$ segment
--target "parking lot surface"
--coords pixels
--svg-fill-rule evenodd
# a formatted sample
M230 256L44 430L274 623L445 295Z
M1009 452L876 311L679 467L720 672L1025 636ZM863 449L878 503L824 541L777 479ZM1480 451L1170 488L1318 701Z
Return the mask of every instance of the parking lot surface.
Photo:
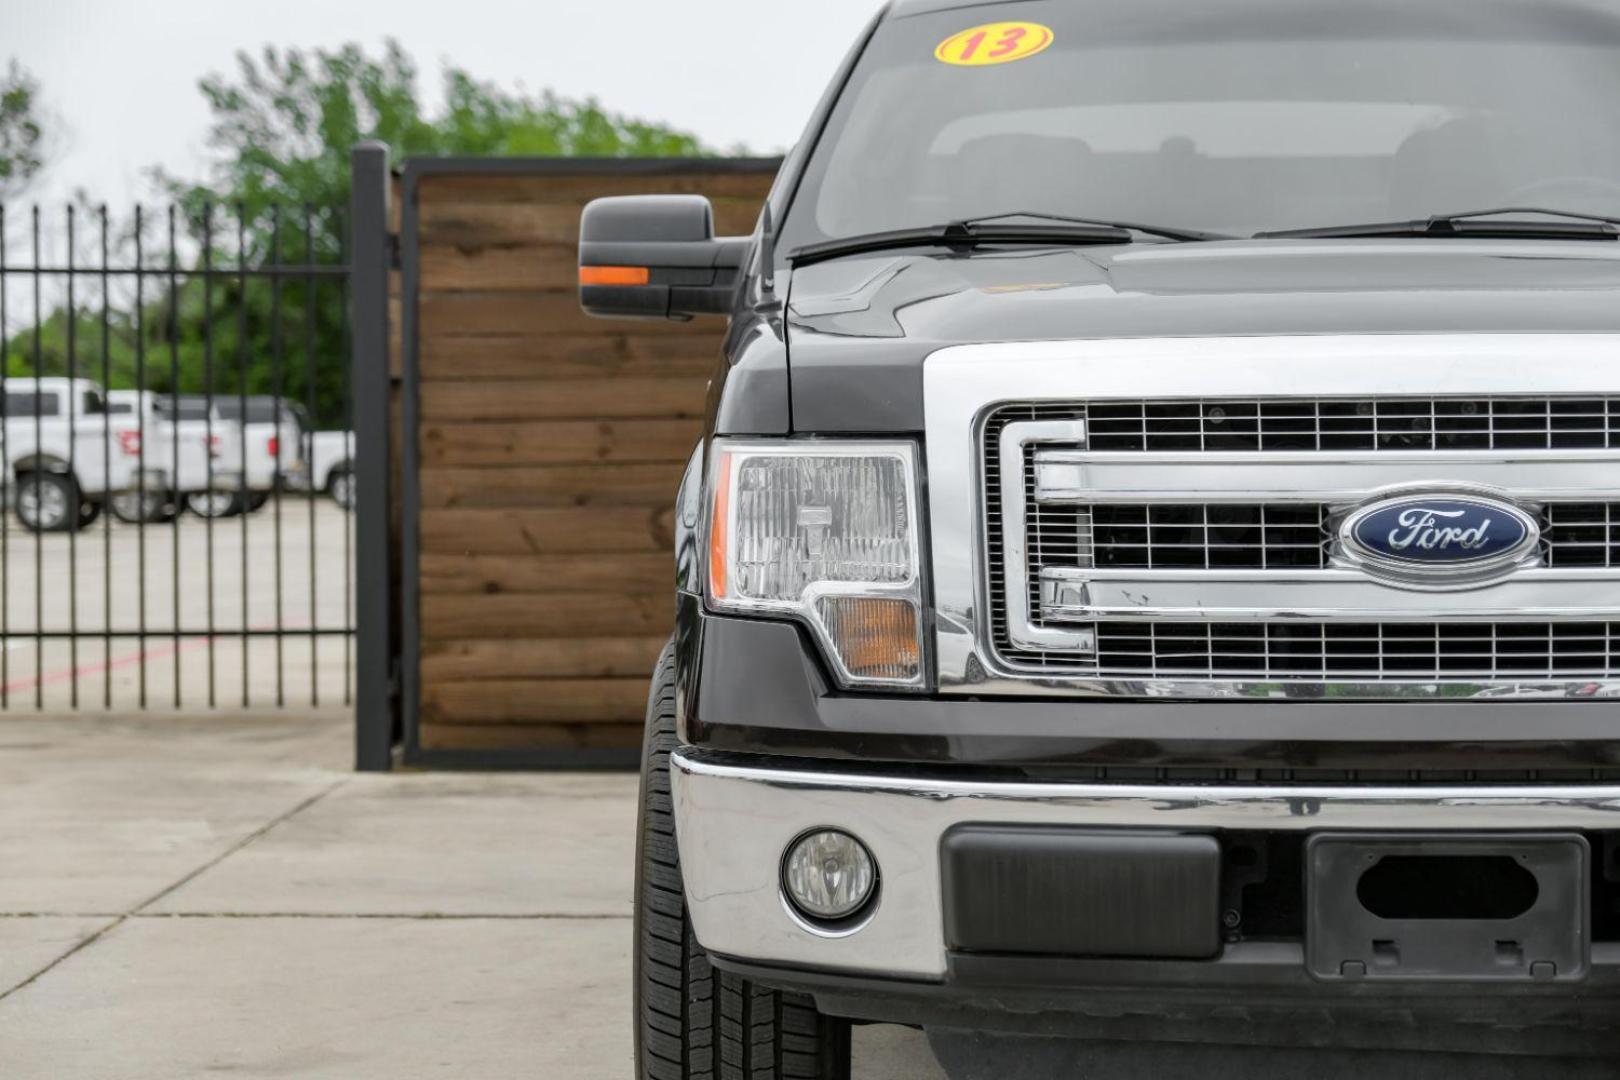
M629 1018L634 777L623 775L352 775L349 717L339 710L291 715L69 719L0 715L0 1076L8 1080L170 1080L202 1076L375 1080L423 1077L624 1080L632 1075ZM1015 1042L968 1046L960 1075L999 1080L1274 1077L1482 1080L1614 1076L1606 1064L1384 1054L1276 1053L1202 1047L1139 1048ZM877 1026L856 1031L856 1080L944 1080L925 1039L909 1031Z
M105 515L80 534L39 536L23 531L11 517L0 534L0 580L4 617L0 627L0 675L5 711L62 711L71 707L131 709L141 705L187 709L344 702L352 652L346 636L312 635L309 631L341 629L351 624L353 518L327 499L290 494L250 515L208 522L185 513L174 524L132 526ZM35 640L31 635L40 628L49 633L79 632L80 638ZM148 638L99 636L107 629L125 635L146 628Z
M630 907L635 779L628 776L351 775L348 717L336 712L290 717L0 719L0 1075L9 1080L171 1080L223 1072L243 1078L618 1078L630 1076ZM934 1080L938 1075L916 1036L887 1029L862 1033L863 1078Z

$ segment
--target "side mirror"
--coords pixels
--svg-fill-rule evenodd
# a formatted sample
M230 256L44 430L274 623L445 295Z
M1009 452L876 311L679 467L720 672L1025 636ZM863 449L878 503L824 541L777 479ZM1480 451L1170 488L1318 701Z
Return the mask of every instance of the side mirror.
M596 317L686 320L697 314L726 314L732 310L741 270L751 238L715 238L712 205L704 196L619 196L592 201L582 213L579 258L580 302L587 313Z

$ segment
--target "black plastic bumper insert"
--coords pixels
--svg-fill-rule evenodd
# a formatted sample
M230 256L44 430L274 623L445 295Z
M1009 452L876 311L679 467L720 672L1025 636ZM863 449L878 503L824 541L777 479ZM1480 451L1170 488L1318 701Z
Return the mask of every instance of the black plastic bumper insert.
M1307 850L1307 962L1312 975L1325 980L1389 980L1573 982L1586 978L1591 958L1589 842L1580 835L1322 835L1312 837Z

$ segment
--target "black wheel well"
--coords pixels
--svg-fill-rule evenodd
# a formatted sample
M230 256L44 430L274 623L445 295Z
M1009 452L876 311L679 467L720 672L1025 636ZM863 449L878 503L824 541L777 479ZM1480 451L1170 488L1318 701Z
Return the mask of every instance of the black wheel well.
M72 472L67 461L49 455L37 455L16 461L12 467L13 475L18 479L30 474L38 472L72 478Z

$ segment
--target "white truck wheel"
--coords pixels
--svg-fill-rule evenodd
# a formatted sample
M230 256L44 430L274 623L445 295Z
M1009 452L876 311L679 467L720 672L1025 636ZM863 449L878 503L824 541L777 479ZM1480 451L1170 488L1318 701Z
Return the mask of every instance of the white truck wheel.
M219 491L191 493L187 495L185 501L187 509L197 516L206 519L217 519L237 516L243 512L244 504L240 493Z
M353 473L347 469L338 469L333 471L327 486L327 491L335 503L340 507L347 510L354 507L356 493Z
M161 491L148 491L143 494L138 492L123 492L110 499L111 512L121 521L127 524L166 523L176 516L174 499L170 493Z
M34 472L21 475L17 480L16 510L19 521L28 530L39 533L64 532L76 529L80 526L80 498L76 484L68 477L46 472Z

